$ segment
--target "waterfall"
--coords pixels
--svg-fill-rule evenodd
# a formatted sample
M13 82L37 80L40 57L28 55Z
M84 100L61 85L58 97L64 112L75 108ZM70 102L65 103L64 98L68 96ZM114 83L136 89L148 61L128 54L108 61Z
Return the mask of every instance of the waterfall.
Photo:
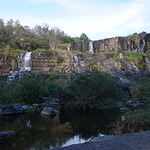
M138 75L140 76L140 72L138 68L139 67L135 67L137 66L132 62L131 63L132 65L134 70L137 74Z
M33 52L26 52L23 58L21 66L20 71L31 71L31 53Z
M77 55L77 54L74 53L74 67L76 67L78 65L79 59Z
M145 39L141 40L140 45L134 50L138 52L143 52L146 44L145 40L143 40Z
M142 46L142 50L143 52L146 44L146 43L144 39L142 40L143 42Z
M138 75L140 76L140 71L137 66L136 66L134 62L130 62L124 59L125 60L121 62L121 64L123 67L124 69L125 67L125 70L130 72L133 76Z
M76 72L82 72L84 69L85 64L83 60L82 61L81 57L74 53L74 69L78 71Z
M119 57L120 59L124 59L124 55L121 53L119 53Z
M21 69L19 71L15 70L17 71L11 71L9 76L8 77L8 83L11 83L14 79L14 78L18 76L21 77L23 72L26 71L31 71L31 53L33 52L26 52L25 54L21 53L18 57L17 59L18 63L18 67Z
M94 54L93 43L94 42L90 41L89 46L89 52L92 54Z

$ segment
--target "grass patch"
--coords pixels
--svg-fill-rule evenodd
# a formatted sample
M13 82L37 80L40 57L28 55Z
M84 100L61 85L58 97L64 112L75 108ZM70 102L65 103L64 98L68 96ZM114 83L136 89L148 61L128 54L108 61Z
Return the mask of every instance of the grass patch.
M123 54L125 58L126 59L130 62L132 62L140 69L144 69L144 71L146 67L145 64L145 60L146 54L142 52L128 51L124 51Z
M82 52L75 50L73 51L72 52L79 55L82 55Z
M149 126L150 128L149 124L150 126L150 108L147 107L143 109L140 109L131 113L127 116L126 122L127 122L132 125L145 126L143 127Z
M11 58L12 57L16 57L21 53L27 52L24 50L16 49L18 50L12 50L10 53Z
M150 50L146 51L146 56L149 57L150 57Z
M54 50L48 49L49 50L45 49L37 49L33 51L33 55L35 53L43 52L47 54L52 54L52 51Z
M133 97L137 99L141 102L148 104L150 104L150 78L148 77L134 77L130 78L131 81L130 86L131 92Z

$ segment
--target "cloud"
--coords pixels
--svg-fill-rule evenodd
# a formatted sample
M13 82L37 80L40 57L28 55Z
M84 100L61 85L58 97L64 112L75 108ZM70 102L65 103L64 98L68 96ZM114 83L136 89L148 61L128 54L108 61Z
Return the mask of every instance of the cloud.
M54 3L61 6L69 8L79 9L83 9L87 8L83 5L82 1L75 0L77 1L73 0L28 0L29 2L40 3L48 3L49 2Z
M42 3L48 5L52 3L57 5L55 6L60 6L64 8L62 11L61 9L59 14L65 14L60 16L56 13L52 14L50 8L48 13L43 15L41 10L36 16L32 15L33 14L27 15L19 14L21 15L16 15L12 13L10 14L0 14L8 19L12 18L13 19L20 20L20 23L24 25L29 25L31 28L38 24L43 25L41 24L46 23L53 27L58 26L62 30L69 35L74 36L80 36L80 34L85 33L92 39L98 39L105 38L113 36L121 36L131 34L135 32L141 32L143 31L150 32L149 25L150 27L150 9L149 11L150 1L148 0L133 0L116 3L112 3L107 1L95 0L96 1L90 0L52 0L25 0L30 2L30 6L34 2L38 3ZM64 13L67 8L68 12ZM35 3L33 6L36 7Z

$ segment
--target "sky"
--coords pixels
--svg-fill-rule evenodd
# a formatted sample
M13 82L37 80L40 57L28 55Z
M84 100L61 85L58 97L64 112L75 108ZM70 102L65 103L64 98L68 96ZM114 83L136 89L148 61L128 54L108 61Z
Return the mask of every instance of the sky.
M114 37L119 36L126 36L130 35L134 33L139 33L144 31L146 32L150 32L150 0L0 0L0 18L5 22L11 19L15 20L13 21L19 20L22 26L28 25L31 29L36 25L48 24L50 28L52 27L56 27L63 31L68 35L74 37L79 37L83 32L92 40L97 40L101 39Z

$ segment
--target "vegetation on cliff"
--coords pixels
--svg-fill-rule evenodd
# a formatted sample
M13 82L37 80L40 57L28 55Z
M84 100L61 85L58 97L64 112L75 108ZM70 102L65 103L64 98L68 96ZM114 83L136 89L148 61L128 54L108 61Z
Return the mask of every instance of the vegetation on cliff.
M89 40L85 33L82 33L80 37L74 37L74 38L69 36L58 28L56 27L52 27L50 28L48 24L38 25L31 29L29 26L22 26L18 20L16 21L15 21L11 19L6 23L5 24L1 18L0 21L0 53L6 53L6 57L9 54L13 54L17 52L15 51L21 50L32 51L38 49L46 49L44 50L60 48L63 49L67 47L67 44L72 42L85 40Z

